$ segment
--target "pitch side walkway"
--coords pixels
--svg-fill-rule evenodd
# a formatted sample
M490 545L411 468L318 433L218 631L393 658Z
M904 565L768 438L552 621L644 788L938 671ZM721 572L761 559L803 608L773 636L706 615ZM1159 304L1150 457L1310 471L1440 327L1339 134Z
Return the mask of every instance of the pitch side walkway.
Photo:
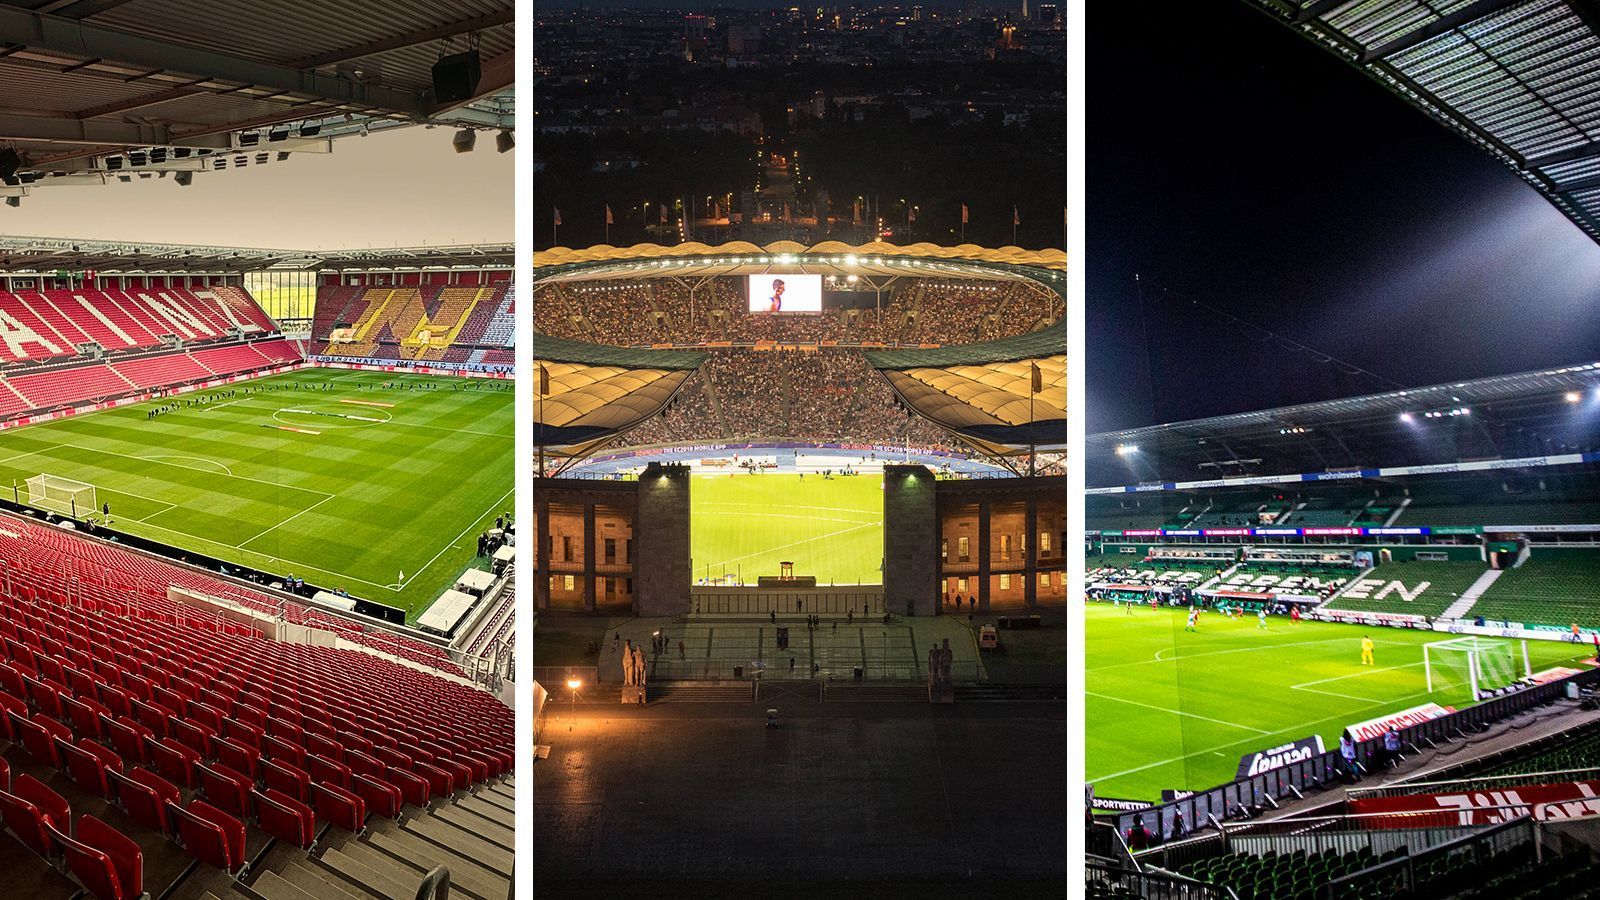
M953 674L958 683L982 680L985 674L972 631L963 621L945 617L895 617L886 625L880 616L863 621L862 617L822 616L819 627L808 629L803 615L769 617L704 615L678 620L660 617L631 619L607 631L598 659L601 682L613 686L622 685L620 646L630 639L652 658L653 681L705 681L753 677L759 672L762 680L854 680L858 666L865 681L898 680L925 681L928 650L948 639L953 653ZM659 654L651 654L652 636L659 631L666 635L666 649ZM787 647L779 647L779 629L788 629Z

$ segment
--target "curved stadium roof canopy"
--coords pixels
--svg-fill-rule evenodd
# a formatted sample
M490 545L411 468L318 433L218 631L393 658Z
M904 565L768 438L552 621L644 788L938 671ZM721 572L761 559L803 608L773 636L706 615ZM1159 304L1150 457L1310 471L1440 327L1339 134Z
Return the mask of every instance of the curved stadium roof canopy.
M1554 204L1590 237L1600 242L1600 4L1582 0L1246 0L1353 65L1433 119L1497 157Z
M1054 450L1066 445L1065 316L1052 326L1018 337L967 345L870 352L868 358L908 407L989 457L1024 454L1031 445ZM888 279L912 277L1030 281L1064 299L1066 255L1060 251L960 246L824 243L808 247L792 242L758 245L737 242L715 246L693 243L670 246L559 248L535 254L535 284L660 277L719 277L782 270ZM703 353L604 347L535 334L535 357L544 364L545 412L535 411L536 442L569 456L587 455L660 411L703 360Z

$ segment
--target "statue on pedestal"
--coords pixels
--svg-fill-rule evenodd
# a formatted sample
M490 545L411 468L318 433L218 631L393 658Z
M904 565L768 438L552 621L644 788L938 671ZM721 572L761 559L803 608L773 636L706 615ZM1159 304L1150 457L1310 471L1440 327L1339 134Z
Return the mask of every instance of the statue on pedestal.
M953 659L953 652L949 644L949 638L944 638L942 645L929 648L927 675L930 703L954 703L954 695L952 675Z

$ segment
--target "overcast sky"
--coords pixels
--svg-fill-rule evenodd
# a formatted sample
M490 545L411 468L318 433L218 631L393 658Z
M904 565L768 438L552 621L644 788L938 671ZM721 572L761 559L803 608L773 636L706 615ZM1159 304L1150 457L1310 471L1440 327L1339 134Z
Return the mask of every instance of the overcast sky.
M315 250L476 243L510 243L514 237L514 153L496 153L493 132L480 132L475 152L456 155L451 146L452 129L412 127L335 141L333 154L297 153L285 161L221 172L197 173L191 186L181 188L170 178L80 187L51 187L37 190L16 209L0 205L0 234Z

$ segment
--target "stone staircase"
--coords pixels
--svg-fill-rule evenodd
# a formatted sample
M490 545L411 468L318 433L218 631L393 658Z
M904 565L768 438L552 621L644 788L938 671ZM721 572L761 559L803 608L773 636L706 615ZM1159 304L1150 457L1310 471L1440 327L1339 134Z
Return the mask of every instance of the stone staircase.
M1482 595L1504 574L1504 570L1498 569L1488 569L1468 588L1441 614L1441 618L1452 619L1468 618L1471 609Z

